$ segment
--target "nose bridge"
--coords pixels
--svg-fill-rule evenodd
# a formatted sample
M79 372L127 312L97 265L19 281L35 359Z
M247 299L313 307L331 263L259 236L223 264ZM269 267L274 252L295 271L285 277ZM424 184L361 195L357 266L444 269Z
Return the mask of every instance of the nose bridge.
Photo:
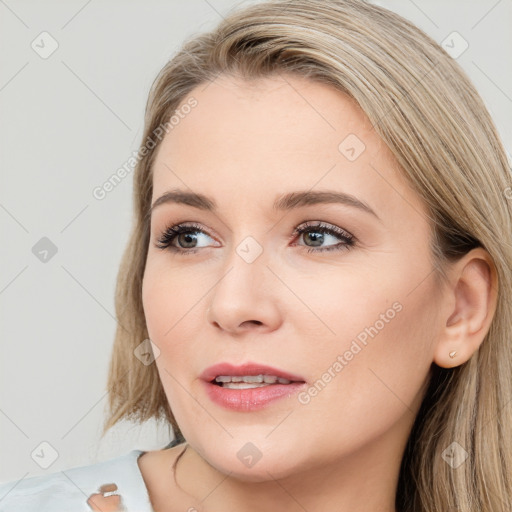
M254 293L261 285L265 278L264 274L268 273L267 264L267 259L268 253L264 249L263 244L251 235L241 237L241 241L235 241L233 245L226 256L225 268L228 273L225 278L230 285L229 288L235 288L247 286L247 293Z
M268 251L268 247L270 239L267 233L268 227L262 207L256 204L248 205L249 199L238 197L232 204L231 216L227 221L231 234L230 239L223 249L226 260L225 264L227 268L231 268L234 264L237 268L244 269L250 273L256 269L253 268L254 264L258 270L263 270L264 266L263 261L267 261ZM250 268L245 269L244 264Z
M213 293L210 299L210 307L216 314L216 322L228 325L235 325L248 320L258 320L268 323L275 315L275 298L273 294L274 287L271 282L274 277L267 267L269 254L255 237L251 235L243 235L237 239L233 237L234 242L223 248L225 260L222 266L223 272L213 289Z

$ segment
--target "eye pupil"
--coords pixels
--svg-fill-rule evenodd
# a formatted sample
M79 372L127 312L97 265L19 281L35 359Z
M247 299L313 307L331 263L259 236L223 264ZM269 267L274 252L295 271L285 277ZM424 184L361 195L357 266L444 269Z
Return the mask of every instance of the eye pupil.
M183 239L186 239L184 243L184 246L187 247L187 244L197 242L197 237L194 235L190 233L182 233L182 234L178 236L182 237L180 240L180 246L181 244ZM194 247L194 245L191 246Z
M316 245L321 245L323 242L324 235L325 234L317 232L311 231L304 234L308 237L313 240L312 241L312 242L318 244Z

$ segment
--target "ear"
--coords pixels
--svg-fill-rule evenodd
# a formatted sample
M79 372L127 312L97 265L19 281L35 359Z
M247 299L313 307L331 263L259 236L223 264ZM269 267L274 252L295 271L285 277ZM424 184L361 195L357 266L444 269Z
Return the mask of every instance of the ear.
M491 257L485 249L479 247L472 250L451 266L448 272L449 278L449 285L445 291L448 295L446 314L443 313L446 320L442 326L434 352L434 362L439 366L448 368L460 365L467 361L480 346L488 331L496 309L498 292L498 284L497 273Z

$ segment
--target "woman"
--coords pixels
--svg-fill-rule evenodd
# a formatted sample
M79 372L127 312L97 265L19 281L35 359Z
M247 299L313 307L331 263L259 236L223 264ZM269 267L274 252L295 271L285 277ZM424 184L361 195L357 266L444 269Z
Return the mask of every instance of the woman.
M104 433L122 419L166 418L178 438L163 450L137 451L104 463L68 470L67 477L47 476L21 482L0 501L0 510L91 510L218 511L300 510L505 512L512 509L512 398L511 307L512 280L511 171L494 124L477 92L457 63L429 37L397 14L357 0L278 1L261 3L230 14L214 31L192 38L161 71L152 88L146 110L145 131L134 178L135 222L119 273L116 301L117 317L131 331L117 330L109 378L111 412Z

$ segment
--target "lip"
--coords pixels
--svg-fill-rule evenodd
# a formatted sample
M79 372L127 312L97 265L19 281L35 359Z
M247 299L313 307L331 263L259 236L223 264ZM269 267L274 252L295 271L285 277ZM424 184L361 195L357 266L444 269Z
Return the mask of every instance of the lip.
M201 379L209 383L218 376L222 375L233 376L264 375L272 375L280 378L284 378L292 381L301 382L305 382L305 379L301 376L295 375L286 371L260 363L255 363L251 362L237 366L226 362L222 362L205 369L200 376Z
M276 400L294 395L306 386L305 378L267 365L256 363L248 363L240 366L236 366L229 363L220 363L206 369L200 377L203 382L207 396L216 404L233 411L248 412L260 410ZM219 375L239 376L260 375L271 375L293 381L289 384L274 384L261 387L246 389L235 389L225 388L211 382Z

